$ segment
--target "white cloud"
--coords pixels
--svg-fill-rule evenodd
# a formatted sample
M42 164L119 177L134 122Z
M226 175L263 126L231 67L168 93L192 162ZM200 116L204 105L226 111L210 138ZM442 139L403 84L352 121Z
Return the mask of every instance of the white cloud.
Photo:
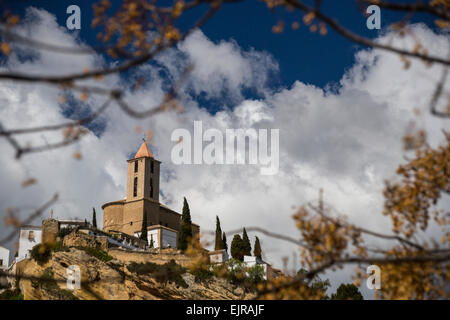
M298 236L291 217L294 211L292 207L317 199L319 187L325 189L325 200L360 225L387 232L388 220L381 216L383 180L394 176L396 166L402 161L401 138L412 116L411 110L416 106L424 111L418 123L428 129L435 144L441 137L439 130L445 124L429 116L426 109L433 87L440 75L439 66L426 67L416 59L409 70L402 69L398 56L375 50L360 51L352 68L344 74L338 92L332 92L297 81L291 87L272 92L267 87L268 74L278 70L277 63L266 52L244 51L233 41L212 42L202 32L196 32L175 49L157 59L175 78L184 64L178 60L182 55L195 63L196 67L183 94L186 112L182 114L165 113L149 119L136 121L126 116L114 105L105 117L107 125L100 138L91 134L76 145L48 152L27 155L18 162L13 160L13 150L4 139L0 139L1 213L8 207L33 207L46 201L54 191L60 192L61 200L54 207L56 216L90 218L92 206L98 208L105 202L122 198L125 194L126 160L129 154L136 151L140 143L140 137L134 130L136 124L155 133L152 150L162 162L161 187L164 201L175 210L181 210L183 196L188 198L193 218L204 229L214 229L215 215L220 215L223 230L235 229L244 226L258 226L277 232ZM194 120L202 120L204 127L224 128L280 128L280 172L274 176L261 176L257 166L241 166L173 165L170 160L171 132L178 127L192 131ZM0 82L0 120L6 128L28 127L64 121L58 103L58 89L39 85L22 85ZM21 63L13 54L3 67L47 73L74 71L78 68L92 68L103 62L99 57L67 55L43 52L32 60ZM78 40L57 26L53 16L41 10L33 9L32 13L42 19L30 21L24 29L37 30L32 35L54 41L61 45L78 45ZM139 71L151 73L155 78L150 87L138 92L127 92L126 100L136 109L147 109L162 99L162 79L158 79L157 66L145 65ZM190 93L240 101L244 88L252 88L265 94L265 99L241 101L231 109L227 108L212 115L190 97ZM292 256L293 246L261 236L266 259L279 267L283 255ZM421 26L413 28L432 53L441 54L449 48L448 40ZM19 138L21 142L41 143L60 139L61 133L54 132ZM39 183L24 190L19 184L27 177L36 177ZM126 82L113 75L105 80L105 84L126 86ZM97 106L102 102L100 97L90 97L88 105ZM71 155L76 151L82 152L83 160L78 162Z

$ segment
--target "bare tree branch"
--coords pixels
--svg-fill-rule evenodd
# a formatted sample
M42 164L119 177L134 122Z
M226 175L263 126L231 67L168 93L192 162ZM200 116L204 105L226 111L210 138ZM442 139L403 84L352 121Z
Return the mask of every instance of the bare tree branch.
M415 52L393 47L388 45L382 44L359 35L342 26L335 20L321 12L297 0L285 0L288 4L296 8L305 13L313 13L315 17L327 24L337 32L343 36L353 41L362 45L379 49L390 51L401 55L418 58L430 62L435 62L440 63L446 65L450 65L450 60L443 58L435 56L431 56L423 53Z
M21 227L30 223L35 219L42 215L50 206L58 200L58 195L56 192L50 200L45 203L39 208L29 215L26 220L22 221L19 225L15 226L15 230L11 231L8 236L7 236L0 240L0 245L6 244L8 242L12 239L17 235L17 232Z

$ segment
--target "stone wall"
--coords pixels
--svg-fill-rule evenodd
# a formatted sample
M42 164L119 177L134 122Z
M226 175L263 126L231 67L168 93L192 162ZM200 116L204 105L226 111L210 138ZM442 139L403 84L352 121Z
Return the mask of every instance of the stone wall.
M45 243L54 243L56 240L59 230L59 224L57 220L53 219L46 219L42 221L42 242Z
M116 248L112 248L108 250L108 254L121 261L126 262L133 262L144 263L149 262L159 264L164 264L168 262L172 259L182 266L187 267L191 264L192 258L188 256L183 254L179 251L175 249L155 249L145 252L140 252L132 251Z
M103 250L107 250L107 237L96 237L74 231L64 237L63 244L64 247L79 247L77 246L86 247L91 247L95 248L99 246Z
M107 203L102 206L103 212L103 231L108 232L111 230L121 231L123 224L123 215L124 201L117 201L115 202Z

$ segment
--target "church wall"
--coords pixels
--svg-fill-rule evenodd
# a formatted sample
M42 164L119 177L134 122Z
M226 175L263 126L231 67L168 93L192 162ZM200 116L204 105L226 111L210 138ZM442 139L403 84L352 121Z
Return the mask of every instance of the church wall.
M174 212L164 207L161 207L160 210L161 220L160 224L162 225L178 231L180 225L181 215ZM192 228L193 234L198 236L200 232L200 229L198 225L192 224Z
M144 208L144 205L147 212L147 219L148 217L147 226L158 224L159 218L159 205L152 201L145 199L143 200L133 201L125 203L124 207L123 222L123 227L121 231L126 233L132 235L136 232L140 232L141 231Z
M172 213L171 211L161 206L160 211L160 220L159 224L163 226L165 226L175 230L179 230L180 220L180 215Z
M103 229L105 232L109 232L111 230L121 231L121 230L123 223L123 214L124 204L122 203L117 203L115 204L107 204L103 206Z

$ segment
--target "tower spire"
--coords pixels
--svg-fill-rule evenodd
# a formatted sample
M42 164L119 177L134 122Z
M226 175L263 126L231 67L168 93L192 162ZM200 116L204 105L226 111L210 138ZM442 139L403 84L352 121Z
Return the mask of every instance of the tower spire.
M135 158L145 157L149 157L153 158L153 156L150 150L147 145L145 138L141 138L143 139L143 142L140 147L138 151L135 155L134 158L137 159Z

